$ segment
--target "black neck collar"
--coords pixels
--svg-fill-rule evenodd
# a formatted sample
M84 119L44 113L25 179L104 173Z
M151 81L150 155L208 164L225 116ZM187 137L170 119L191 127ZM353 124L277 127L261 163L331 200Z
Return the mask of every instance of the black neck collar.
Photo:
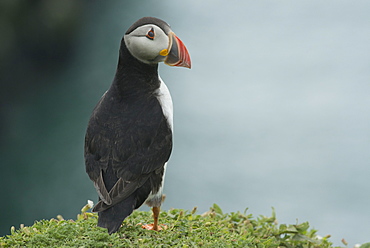
M119 90L120 94L125 95L129 95L147 93L151 93L158 89L160 85L158 74L158 64L147 64L140 61L131 55L126 46L123 37L121 44L117 69L113 84Z

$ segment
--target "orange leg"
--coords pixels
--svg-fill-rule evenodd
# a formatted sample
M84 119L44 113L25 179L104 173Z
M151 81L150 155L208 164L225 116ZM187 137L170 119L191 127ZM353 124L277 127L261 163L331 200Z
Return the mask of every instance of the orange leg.
M153 230L157 231L159 230L158 227L158 220L160 211L160 207L153 207L152 209L154 221L153 228Z
M148 224L142 225L142 227L143 229L159 231L163 229L161 228L167 229L167 226L162 224L163 225L158 225L158 221L160 212L160 207L153 207L152 210L153 214L154 222L153 224ZM165 195L162 195L162 203L165 199Z
M159 231L162 230L162 227L158 225L159 214L160 212L160 207L153 207L152 210L153 214L154 222L153 224L149 224L143 225L142 226L143 229ZM167 227L165 225L161 225L166 229Z

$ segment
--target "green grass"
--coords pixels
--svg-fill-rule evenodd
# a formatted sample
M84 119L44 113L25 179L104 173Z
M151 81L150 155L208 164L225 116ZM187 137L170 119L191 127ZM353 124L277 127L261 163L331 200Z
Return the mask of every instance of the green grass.
M308 222L292 225L278 224L273 210L271 217L260 216L255 218L250 214L238 212L224 214L218 205L214 204L209 211L203 214L197 214L195 209L189 211L178 209L172 209L166 212L160 212L160 223L165 224L167 228L159 232L144 230L139 223L147 223L152 221L152 212L136 211L124 221L119 233L109 235L105 229L97 227L97 214L85 212L88 208L84 207L81 214L77 216L77 220L64 220L60 215L56 219L36 221L34 225L27 227L22 226L17 230L12 226L11 234L0 238L0 247L251 247L255 248L274 247L299 248L334 247L327 237L319 239L316 235L316 230L310 229Z

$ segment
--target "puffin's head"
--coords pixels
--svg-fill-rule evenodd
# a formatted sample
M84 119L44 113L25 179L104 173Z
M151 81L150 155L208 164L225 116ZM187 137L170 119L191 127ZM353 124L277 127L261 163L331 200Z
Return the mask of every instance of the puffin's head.
M125 45L129 51L134 57L142 62L149 64L157 64L155 63L163 62L171 66L179 66L191 68L191 63L190 56L183 42L176 36L167 23L162 20L152 17L144 17L135 22L127 31L124 36Z

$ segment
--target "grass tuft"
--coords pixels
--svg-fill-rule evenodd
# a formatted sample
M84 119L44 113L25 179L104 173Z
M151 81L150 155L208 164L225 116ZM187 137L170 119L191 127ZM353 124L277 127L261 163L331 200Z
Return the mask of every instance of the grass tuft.
M262 216L255 218L250 214L238 212L224 213L218 205L214 204L209 211L203 214L196 214L196 207L191 211L175 209L160 213L160 223L167 225L162 231L158 232L141 229L141 224L149 224L152 219L151 212L136 211L124 221L119 233L109 235L105 229L96 226L98 216L94 213L86 212L88 207L84 207L76 220L65 220L60 215L56 219L36 221L33 226L27 227L23 226L19 229L11 228L11 234L0 238L0 247L163 247L219 247L284 248L319 248L334 247L329 240L329 236L319 239L314 229L310 229L308 222L291 225L283 224L278 224L274 208L270 217Z

